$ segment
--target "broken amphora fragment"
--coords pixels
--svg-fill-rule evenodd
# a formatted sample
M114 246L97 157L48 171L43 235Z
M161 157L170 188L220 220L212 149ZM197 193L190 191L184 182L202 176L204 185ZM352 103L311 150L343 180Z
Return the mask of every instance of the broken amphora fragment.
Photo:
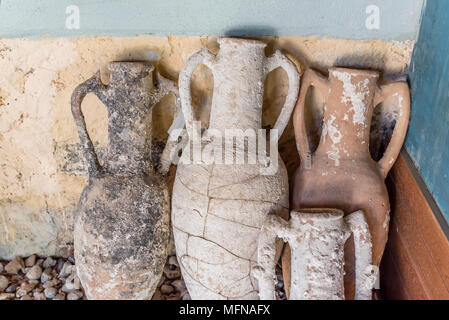
M88 168L89 178L75 211L74 245L77 271L88 299L151 299L163 270L167 255L167 247L170 233L169 226L169 193L165 177L154 169L151 162L151 117L152 107L164 96L171 92L177 95L176 84L159 76L158 86L153 87L152 75L153 67L149 64L138 62L113 62L108 65L110 72L110 82L107 86L101 83L99 72L76 88L73 93L71 103L72 111L81 141ZM108 111L108 149L105 157L104 166L100 164L87 131L80 103L89 92L93 92L106 106Z
M176 174L173 191L172 210L172 221L176 250L183 276L192 299L258 299L258 286L250 272L256 263L258 234L267 214L273 212L288 217L288 179L286 170L277 150L277 142L288 122L299 91L299 75L295 65L279 51L267 58L264 52L266 44L260 41L224 38L218 40L221 48L216 56L204 48L191 56L186 63L179 77L181 103L189 138L193 145L200 132L196 132L190 90L190 81L195 68L202 63L211 68L214 78L214 89L208 133L214 138L209 142L203 140L200 144L200 161L195 161L196 154L193 149L194 161L190 161L190 145L184 149ZM288 75L289 89L284 106L272 132L269 162L265 152L267 141L266 135L262 128L262 107L265 79L268 73L281 66ZM257 152L255 142L247 137L248 147L243 143L230 144L231 148L223 147L223 138L229 139L229 135L243 139L238 132L254 137L259 137ZM248 153L248 162L233 159L239 152ZM212 146L214 151L212 156L204 151ZM250 157L264 160L250 163Z
M301 160L301 165L294 174L291 201L292 208L296 210L303 208L339 208L347 214L361 209L364 213L371 233L373 248L373 265L379 266L388 236L390 203L384 180L397 158L405 138L409 120L410 108L410 94L407 82L398 82L377 87L379 72L341 68L330 68L328 80L311 69L306 71L302 79L301 90L293 118L295 134ZM372 160L369 150L370 127L374 108L390 97L397 99L397 120L391 139L380 161ZM310 86L315 87L324 98L325 102L321 139L316 151L312 152L309 143L304 118L305 99ZM353 299L355 292L355 268L353 239L351 238L346 242L345 257L345 299ZM283 254L283 271L288 296L290 273L290 250L287 245Z
M344 269L344 244L352 232L355 246L356 276L356 300L370 300L377 267L372 265L372 253L370 232L362 211L358 211L344 217L343 211L335 209L306 209L291 212L291 217L288 222L274 215L269 215L262 229L258 245L258 266L254 273L259 282L260 298L264 300L275 300L275 242L276 238L281 238L291 246L291 263L290 300L341 300L345 298L343 285Z

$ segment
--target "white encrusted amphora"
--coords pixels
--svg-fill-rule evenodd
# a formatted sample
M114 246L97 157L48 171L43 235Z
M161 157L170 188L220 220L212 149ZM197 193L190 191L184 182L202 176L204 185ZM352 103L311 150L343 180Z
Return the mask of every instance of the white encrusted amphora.
M261 227L267 215L271 212L288 217L289 203L288 182L287 171L275 148L269 158L278 164L271 174L260 174L267 164L258 161L254 163L229 163L218 161L216 152L207 162L184 163L182 158L178 166L173 189L172 206L172 221L176 250L183 276L192 299L258 299L258 285L251 275L257 259L257 241ZM180 97L187 130L191 142L194 123L190 86L190 80L195 69L200 63L208 66L212 71L214 78L214 89L209 127L209 132L213 129L225 137L227 129L236 129L257 135L262 126L262 108L265 77L269 72L279 67L286 71L289 81L289 89L284 106L273 129L277 130L276 141L280 137L288 122L298 95L299 87L299 75L295 65L279 51L267 58L264 53L265 43L259 41L224 38L219 40L220 52L216 56L205 48L191 56L186 63L179 77ZM266 146L266 135L258 144ZM224 145L219 144L220 151Z
M356 264L356 300L370 300L372 296L372 290L377 274L377 267L372 265L372 248L370 232L362 211L355 212L345 217L342 211L335 209L306 209L299 211L291 211L291 218L288 222L273 215L269 215L262 229L258 246L258 266L254 271L254 276L259 280L260 296L262 300L275 299L275 238L281 238L291 246L291 269L290 300L344 300L344 246L346 241L352 233L354 237Z

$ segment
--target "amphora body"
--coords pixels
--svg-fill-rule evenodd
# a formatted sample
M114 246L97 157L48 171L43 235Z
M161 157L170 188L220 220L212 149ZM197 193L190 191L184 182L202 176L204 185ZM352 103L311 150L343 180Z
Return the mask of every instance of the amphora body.
M151 77L152 65L136 62L113 62L108 66L111 73L109 86L102 84L98 73L76 88L72 96L72 111L80 137L88 167L89 175L88 183L83 191L75 213L74 245L77 271L88 299L151 299L163 270L167 255L167 247L169 239L169 197L168 188L164 177L153 169L150 158L151 108L156 102L170 91L174 91L175 85L164 79L160 87L152 88ZM95 93L108 109L108 137L109 143L104 165L100 165L86 129L84 118L80 107L83 99L88 92Z
M252 275L252 269L257 259L257 239L263 222L270 211L288 217L288 180L285 166L275 150L275 158L270 165L274 170L269 173L260 173L267 168L267 163L250 163L222 162L215 152L212 161L203 158L200 162L183 163L182 159L178 166L173 190L172 211L172 222L177 254L183 276L192 299L258 299L257 284ZM204 64L211 69L214 77L214 89L209 127L208 133L213 130L224 138L228 129L235 129L252 131L257 137L262 121L262 107L265 77L273 68L282 67L286 71L289 79L289 91L283 108L274 128L278 130L277 140L286 126L298 94L299 78L295 65L278 51L272 57L266 57L264 53L265 44L260 41L232 39L219 39L220 51L215 56L205 48L191 56L185 65L179 77L181 103L190 140L195 144L194 122L190 89L190 78L197 65ZM237 146L231 153L230 159L234 156L238 147L252 153L241 146ZM266 148L266 137L264 133L262 141L257 141ZM221 142L217 147L222 150ZM211 144L205 143L205 147Z
M303 208L339 208L347 214L358 210L362 210L368 223L372 239L372 251L373 265L377 267L380 263L388 235L390 205L387 191L384 181L386 176L396 160L404 141L408 125L410 109L410 98L407 82L398 82L378 87L377 83L379 76L378 72L340 68L330 68L328 80L312 70L307 70L303 77L300 95L294 114L294 128L301 160L301 164L294 176L291 199L292 209L297 210ZM372 159L369 150L370 126L374 108L390 96L397 97L398 104L397 121L389 144L382 158L377 162ZM304 107L307 90L312 85L321 92L326 101L320 142L315 152L311 152L304 122ZM354 299L356 273L353 240L352 236L346 243L345 258L345 283L346 299ZM289 247L284 250L283 260L284 276L288 286L290 271ZM377 272L373 272L375 278Z

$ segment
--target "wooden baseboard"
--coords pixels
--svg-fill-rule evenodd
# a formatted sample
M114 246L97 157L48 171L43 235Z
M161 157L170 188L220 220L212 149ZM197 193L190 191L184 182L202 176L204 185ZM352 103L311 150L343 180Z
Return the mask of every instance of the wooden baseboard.
M381 266L381 286L384 298L393 300L404 299L410 300L449 299L449 227L429 193L406 151L403 151L398 159L387 180L389 190L391 206L391 218L389 238Z

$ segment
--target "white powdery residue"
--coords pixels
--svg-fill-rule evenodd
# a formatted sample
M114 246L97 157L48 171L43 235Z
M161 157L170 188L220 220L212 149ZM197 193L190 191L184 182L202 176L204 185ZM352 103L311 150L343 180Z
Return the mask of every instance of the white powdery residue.
M365 97L368 93L367 87L370 81L367 79L356 84L352 84L352 75L347 72L333 71L333 76L334 76L343 83L343 94L341 98L341 102L346 104L351 102L352 106L348 111L353 111L353 123L362 125L366 127L365 120L366 105L364 101ZM344 120L348 120L347 114L345 114ZM361 131L359 135L363 135L363 131Z
M399 112L399 116L402 116L403 112L403 107L402 109L403 103L403 99L402 95L398 94L400 93L395 93L393 96L398 98L398 107L400 111Z
M337 145L340 143L343 136L336 126L332 123L336 120L336 116L332 115L330 120L326 121L328 122L323 125L323 141L325 141L326 134L327 135L328 135L332 142L331 150L327 152L329 160L330 159L335 161L335 166L339 166L340 162L340 154L339 156L340 151L339 147Z
M388 230L390 220L390 216L388 213L385 217L383 224L383 228L387 230Z

